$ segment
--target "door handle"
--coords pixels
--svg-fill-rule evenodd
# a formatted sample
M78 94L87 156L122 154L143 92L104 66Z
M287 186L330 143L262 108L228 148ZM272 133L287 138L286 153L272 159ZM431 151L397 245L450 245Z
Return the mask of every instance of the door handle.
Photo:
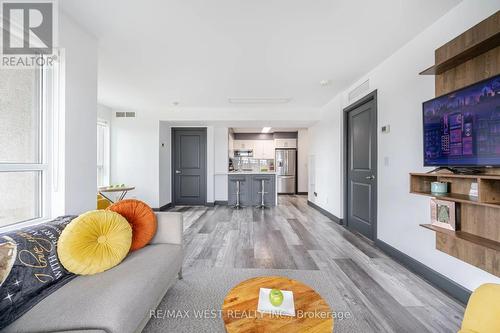
M374 180L375 179L375 175L370 175L372 176L366 176L365 178L368 180Z
M181 174L181 171L179 170L175 170L176 175L177 174Z

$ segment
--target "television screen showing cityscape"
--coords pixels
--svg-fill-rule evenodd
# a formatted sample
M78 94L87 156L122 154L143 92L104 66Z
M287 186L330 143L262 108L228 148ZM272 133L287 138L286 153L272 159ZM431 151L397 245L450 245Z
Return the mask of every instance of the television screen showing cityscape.
M485 166L500 166L500 75L494 77L448 94L423 103L423 126L424 166L454 166L458 167Z

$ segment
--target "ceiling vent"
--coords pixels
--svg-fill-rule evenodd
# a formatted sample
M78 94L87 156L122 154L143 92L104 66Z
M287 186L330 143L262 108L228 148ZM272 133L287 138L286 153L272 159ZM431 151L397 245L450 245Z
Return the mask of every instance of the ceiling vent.
M369 84L369 80L366 80L358 86L349 92L348 96L349 102L351 102L355 100L359 97L365 95L369 90L370 89Z
M291 98L228 98L228 102L231 104L284 104L288 103L293 99Z
M135 112L122 112L120 111L115 113L116 118L134 118L136 116Z

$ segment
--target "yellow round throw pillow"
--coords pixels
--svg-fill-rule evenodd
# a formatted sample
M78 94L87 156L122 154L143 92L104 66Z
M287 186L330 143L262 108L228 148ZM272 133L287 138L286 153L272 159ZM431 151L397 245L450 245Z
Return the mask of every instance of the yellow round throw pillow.
M70 272L82 275L87 275L99 273L109 269L119 264L126 256L130 250L132 239L132 230L126 219L119 214L108 210L98 210L85 213L76 218L66 226L59 238L57 247L57 251L61 264Z

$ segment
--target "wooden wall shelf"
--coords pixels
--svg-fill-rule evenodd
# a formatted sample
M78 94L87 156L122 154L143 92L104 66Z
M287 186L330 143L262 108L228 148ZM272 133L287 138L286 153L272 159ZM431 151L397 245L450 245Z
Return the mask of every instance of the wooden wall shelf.
M469 175L447 174L410 173L410 193L438 198L444 200L493 208L500 208L500 176L492 175ZM431 192L431 183L436 181L448 182L450 188L448 193L444 195L436 195ZM477 197L469 196L470 184L477 181L479 196Z
M420 226L436 232L436 249L488 272L496 276L500 276L500 242L494 241L465 232L459 231L454 231L438 227L428 224L421 224Z
M486 247L496 251L500 251L500 242L493 241L488 239L465 232L461 231L456 231L443 228L430 224L420 224L420 226L433 231L470 242L480 246Z
M475 45L473 45L462 53L459 54L441 63L436 64L430 67L419 73L421 75L438 75L443 73L457 66L462 64L471 59L486 52L499 46L500 44L500 31L489 39Z
M421 72L420 75L439 75L491 50L500 46L500 12L498 12L441 47L435 51L436 64L431 67Z

